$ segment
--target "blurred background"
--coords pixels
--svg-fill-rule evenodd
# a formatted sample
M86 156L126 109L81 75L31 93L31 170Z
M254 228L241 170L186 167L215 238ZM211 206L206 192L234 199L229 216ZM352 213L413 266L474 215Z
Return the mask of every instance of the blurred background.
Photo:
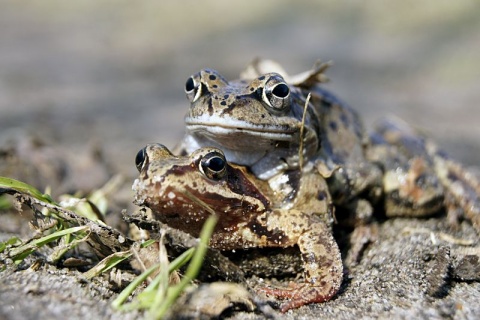
M355 108L369 127L376 119L391 114L397 115L432 137L454 157L470 165L478 165L480 158L480 21L480 6L474 1L360 1L220 1L126 1L62 1L45 0L41 1L2 1L0 13L0 139L25 134L32 134L72 154L92 144L102 151L114 170L135 177L134 156L148 142L160 142L172 148L183 134L183 117L189 105L183 90L186 79L201 68L215 68L228 79L235 79L241 70L255 57L271 58L280 62L289 73L293 74L308 70L317 59L334 60L334 65L327 73L331 80L326 86Z

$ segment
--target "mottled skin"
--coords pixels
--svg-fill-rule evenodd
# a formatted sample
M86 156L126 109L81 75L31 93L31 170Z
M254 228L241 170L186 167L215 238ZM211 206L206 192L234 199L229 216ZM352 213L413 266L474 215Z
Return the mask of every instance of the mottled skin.
M478 175L447 155L431 140L419 135L417 131L404 122L398 119L388 119L379 123L376 127L366 157L371 161L380 163L385 171L383 180L385 199L385 211L388 216L427 216L444 208L451 217L464 218L470 221L475 229L480 233L480 182Z
M368 135L355 111L321 86L326 78L323 73L329 64L316 63L310 71L291 77L275 62L268 60L255 60L241 75L240 80L226 81L217 71L206 69L194 75L187 81L185 89L191 105L185 118L186 134L174 152L180 154L187 154L203 146L215 146L223 150L230 162L248 166L258 179L272 180L274 176L294 171L305 172L302 165L316 170L327 180L329 192L335 205L354 213L358 219L367 219L373 212L372 205L382 205L387 216L427 216L446 206L449 212L459 212L475 223L480 209L478 198L480 184L476 176L438 150L431 141L427 141L413 129L397 120L386 120L381 122L372 134ZM308 93L312 97L306 105Z
M323 72L329 65L317 63L312 70L294 77L289 77L280 66L269 60L259 60L250 65L239 80L227 81L217 71L205 69L188 79L185 90L192 105L185 118L186 135L175 150L176 154L189 154L200 147L213 146L223 149L230 162L248 166L257 178L267 180L286 171L301 170L302 165L312 164L328 182L330 193L336 206L344 207L360 216L367 216L372 214L371 204L375 204L383 199L398 199L384 203L388 215L415 215L433 213L443 204L443 193L437 186L436 174L417 185L416 181L394 185L391 180L404 181L404 171L416 171L423 163L410 163L410 155L402 155L401 159L392 165L391 159L384 160L374 156L376 148L371 151L372 143L355 111L321 86L325 78ZM411 188L417 191L426 190L416 203L410 196ZM385 152L402 153L397 146L387 145L394 150ZM307 106L306 101L309 93L311 97ZM421 150L419 157L426 153ZM397 192L398 187L405 191ZM300 135L303 126L302 140ZM301 152L303 159L298 156Z
M256 178L244 168L227 163L221 150L210 147L202 148L194 152L189 156L175 156L162 145L150 144L140 151L136 160L140 175L134 182L135 204L152 208L156 219L189 233L197 237L205 220L210 214L218 214L219 220L210 243L212 247L222 250L257 247L286 247L298 245L304 264L304 279L302 283L295 283L286 288L276 289L266 288L261 291L286 300L280 307L283 312L308 303L327 301L335 295L342 282L343 268L339 249L332 235L330 227L332 205L326 182L316 170L309 170L295 179L286 175L283 179L271 181L263 181ZM282 183L281 192L272 191L271 185L278 187Z
M194 75L187 82L186 87L187 95L192 103L191 107L185 119L188 133L178 147L179 153L188 154L203 146L212 146L221 147L227 157L237 164L246 165L260 178L267 179L279 172L287 169L298 168L298 152L300 140L300 120L302 117L306 94L281 91L283 89L289 90L284 80L279 74L269 73L260 76L250 81L240 80L227 82L217 71L206 69ZM317 122L317 116L306 116L307 129L304 135L304 139L308 147L303 151L309 158L316 153L315 147L318 143L316 130L319 126ZM276 89L287 96L273 95Z
M372 205L382 209L387 216L426 216L442 209L471 221L476 230L480 232L480 183L476 175L446 156L431 142L400 121L386 120L380 123L370 136L366 134L356 113L321 86L326 65L317 63L311 71L291 78L277 65L269 61L257 61L243 73L240 80L227 81L215 71L206 69L192 76L186 83L186 90L191 106L186 118L187 133L175 151L176 157L163 147L149 145L142 154L140 178L134 184L137 204L149 206L156 213L156 217L172 226L197 235L207 215L217 213L221 218L211 245L220 249L299 245L305 265L305 282L290 289L265 289L267 293L291 300L282 305L283 311L308 303L328 300L335 294L341 283L342 268L338 249L331 235L332 203L337 207L337 219L342 220L338 213L353 212L356 220L366 221L372 213ZM227 165L221 179L208 178L198 165L208 152L222 153L211 146L222 149L229 161L243 166ZM355 248L357 237L352 235L353 260L361 248ZM363 224L355 229L358 239L365 237ZM306 103L309 92L312 98Z
M384 171L383 182L385 212L387 216L426 216L441 209L444 204L445 190L435 170L434 161L435 156L428 153L425 140L400 120L391 118L384 120L376 126L375 130L371 137L370 143L366 153L367 160L381 165Z

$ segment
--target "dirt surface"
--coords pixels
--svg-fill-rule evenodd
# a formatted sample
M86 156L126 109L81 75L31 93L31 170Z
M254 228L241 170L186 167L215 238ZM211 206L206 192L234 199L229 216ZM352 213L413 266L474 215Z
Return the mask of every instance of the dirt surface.
M115 174L124 175L124 185L115 197L119 208L133 209L130 186L137 173L134 164L135 155L147 142L159 142L171 147L182 137L183 115L189 105L182 89L186 79L201 68L215 68L228 79L235 78L248 62L257 56L277 60L292 74L307 70L318 58L335 61L327 74L332 80L326 86L355 108L368 126L383 116L395 114L425 132L452 156L468 165L478 166L480 159L480 108L480 32L480 7L473 1L415 1L362 3L353 1L344 6L332 2L272 1L232 3L228 2L154 1L131 2L123 1L67 1L5 1L0 12L0 142L24 157L9 173L41 188L53 184L54 193L97 188ZM368 247L359 265L349 270L342 290L332 302L302 308L281 318L437 318L474 319L479 313L480 285L478 281L461 281L454 275L459 246L439 238L440 232L478 242L478 237L466 222L455 232L444 223L444 216L428 220L394 219L380 223L378 241ZM43 267L41 271L0 272L0 318L13 319L61 318L130 319L137 315L115 313L108 307L112 292L106 293L98 286L80 281L78 272ZM14 234L26 234L25 222L0 212L0 241ZM57 173L61 182L45 181L40 178L47 169ZM39 146L50 148L45 157L31 151ZM236 317L261 319L261 315L243 314ZM42 169L25 172L32 162Z

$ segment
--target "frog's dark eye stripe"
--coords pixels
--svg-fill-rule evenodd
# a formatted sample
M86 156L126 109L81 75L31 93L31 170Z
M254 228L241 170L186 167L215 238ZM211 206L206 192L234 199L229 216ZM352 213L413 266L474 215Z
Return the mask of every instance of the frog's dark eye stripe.
M202 157L199 168L202 173L207 177L214 180L218 180L224 177L226 172L227 163L225 157L221 152L214 151L209 153Z

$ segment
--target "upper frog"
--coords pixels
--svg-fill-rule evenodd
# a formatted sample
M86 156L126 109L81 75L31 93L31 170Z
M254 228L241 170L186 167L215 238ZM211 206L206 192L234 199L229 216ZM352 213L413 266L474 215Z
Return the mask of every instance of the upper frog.
M365 144L368 138L357 115L351 108L321 86L326 77L322 73L330 64L317 63L312 70L295 77L289 77L278 65L262 60L255 63L237 80L228 81L216 71L209 69L204 69L187 79L184 89L191 104L185 117L186 135L176 148L175 153L188 154L201 147L212 146L220 148L231 162L249 167L257 178L266 180L287 170L299 170L306 163L313 162L325 178L329 178L330 189L336 202L345 202L368 187L377 188L380 184L381 170L365 160L364 152Z
M430 153L422 137L409 129L387 121L369 136L355 111L323 87L325 80L324 72L329 64L316 63L311 70L293 77L288 75L279 65L269 60L256 60L243 72L238 80L228 81L214 70L205 69L187 79L185 90L191 105L185 118L186 135L175 150L176 154L187 155L202 147L213 146L222 149L229 161L248 167L256 178L270 182L274 191L281 192L282 184L275 185L271 183L295 172L299 177L306 172L305 168L318 172L327 182L334 204L352 211L363 218L372 215L372 206L382 202L387 215L427 215L436 211L444 205L448 194L458 189L450 181L448 173L456 167L435 153ZM467 212L471 211L466 204Z
M243 79L230 81L225 80L216 70L204 69L190 77L186 82L185 90L191 106L185 118L187 133L180 147L188 154L203 146L214 146L221 147L229 159L238 164L250 166L258 176L267 178L273 173L278 172L278 168L298 166L298 154L303 113L306 96L293 87L289 86L281 75L277 73L267 73L250 80ZM318 144L318 123L316 118L309 114L305 120L305 126L304 139L310 153L314 152Z
M208 215L217 214L219 218L210 242L210 246L222 250L259 247L287 247L298 245L304 264L304 281L284 289L264 289L263 291L277 297L290 299L281 306L283 311L309 303L329 300L338 290L342 281L343 269L339 249L331 234L330 224L332 212L331 199L324 179L314 171L310 171L295 179L287 176L267 182L258 179L244 167L228 163L223 152L218 149L210 147L201 148L186 156L175 156L164 146L157 144L149 144L137 154L136 163L141 175L134 182L135 204L149 207L154 214L155 218L173 227L197 237Z

